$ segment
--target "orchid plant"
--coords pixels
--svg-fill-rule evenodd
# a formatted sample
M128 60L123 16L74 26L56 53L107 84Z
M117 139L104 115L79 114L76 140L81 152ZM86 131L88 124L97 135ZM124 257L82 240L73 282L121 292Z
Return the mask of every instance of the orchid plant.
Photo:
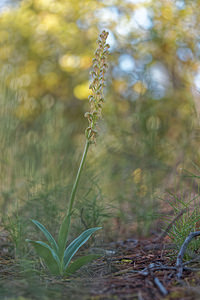
M39 222L35 220L31 221L41 230L48 242L46 243L42 241L35 241L28 239L26 241L32 244L35 250L40 257L42 259L49 270L54 275L59 275L64 276L72 274L84 265L99 257L96 253L81 257L72 262L71 261L73 257L82 245L86 243L92 234L102 228L100 227L90 228L85 231L67 246L68 239L70 228L72 212L76 193L81 175L88 151L90 145L96 143L97 129L97 123L101 116L102 104L104 101L103 89L105 85L105 75L107 68L107 60L109 45L105 43L108 36L108 32L104 31L100 34L98 41L98 47L95 53L95 57L93 60L93 69L91 73L92 80L89 88L93 91L89 97L90 111L84 115L88 119L89 125L85 132L86 138L85 146L79 168L74 183L69 201L69 206L60 228L57 242L45 227Z

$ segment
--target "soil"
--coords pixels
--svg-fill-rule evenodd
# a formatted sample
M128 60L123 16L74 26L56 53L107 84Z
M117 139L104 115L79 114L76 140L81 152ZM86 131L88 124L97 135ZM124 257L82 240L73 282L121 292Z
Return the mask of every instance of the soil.
M185 300L200 299L200 272L184 271L182 280L177 280L176 275L176 270L171 269L165 270L159 269L160 265L170 267L175 266L176 260L174 245L167 239L155 241L155 237L140 240L130 239L123 241L113 242L106 245L101 249L103 256L88 266L83 268L74 276L66 278L53 277L44 272L41 267L41 263L36 263L26 259L14 259L9 253L9 243L3 235L0 240L0 299L24 300L33 299L39 300L56 299L60 300L69 299L81 299L85 300L130 299L146 300L153 299L181 299ZM154 272L151 265L155 263L158 267ZM92 249L96 251L99 249Z

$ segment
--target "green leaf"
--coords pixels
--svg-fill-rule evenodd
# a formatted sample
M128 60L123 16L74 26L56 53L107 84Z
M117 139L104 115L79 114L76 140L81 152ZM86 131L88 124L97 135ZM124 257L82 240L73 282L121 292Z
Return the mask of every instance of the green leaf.
M41 241L35 241L27 239L26 241L31 243L34 247L34 248L37 253L44 261L46 265L52 274L57 275L61 274L60 273L59 269L60 265L60 261L57 255L53 249L47 244Z
M73 262L71 263L69 267L67 267L65 274L68 275L72 274L82 267L83 266L88 263L96 259L97 259L103 255L97 254L89 254L91 255L84 256L77 259Z
M72 258L78 250L83 244L87 242L87 241L94 232L102 228L103 227L94 227L96 228L92 228L85 231L78 237L73 241L70 244L66 249L64 253L64 269L65 271Z
M49 232L41 223L37 221L32 219L31 221L41 230L49 242L54 251L56 251L57 254L58 252L58 246L55 240L51 234Z
M61 225L59 232L58 242L59 254L59 258L61 259L63 257L68 237L68 234L70 225L71 217L70 215L66 215Z

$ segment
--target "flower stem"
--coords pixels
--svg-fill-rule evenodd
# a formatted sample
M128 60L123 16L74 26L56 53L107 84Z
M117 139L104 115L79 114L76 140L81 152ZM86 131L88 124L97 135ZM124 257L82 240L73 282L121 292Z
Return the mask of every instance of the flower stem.
M77 189L80 178L81 173L84 165L84 163L86 159L87 154L90 143L89 140L86 140L86 142L84 150L80 164L76 177L72 190L69 203L68 212L68 213L66 214L71 215L72 210Z
M64 253L70 229L71 221L71 216L74 202L77 189L80 177L86 158L88 150L90 143L91 142L87 139L80 164L76 177L72 190L70 198L69 203L68 209L60 228L59 233L58 241L59 253L59 257L61 261L61 265L63 269L63 265ZM61 270L61 274L62 272L64 270Z

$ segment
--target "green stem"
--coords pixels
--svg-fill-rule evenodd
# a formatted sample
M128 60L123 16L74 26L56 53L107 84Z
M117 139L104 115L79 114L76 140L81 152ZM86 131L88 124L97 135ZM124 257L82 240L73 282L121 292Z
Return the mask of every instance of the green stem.
M90 143L89 140L87 140L85 146L84 150L80 164L76 177L72 190L70 198L68 212L68 213L66 214L71 215L72 210L77 189L80 178L81 173L84 165L84 163L86 159L87 154Z
M60 271L62 274L63 268L63 263L64 253L67 241L71 223L71 216L74 202L77 189L80 178L81 173L85 162L88 150L90 143L88 139L87 138L84 150L80 164L76 177L72 190L69 202L69 205L67 213L61 225L59 233L58 242L59 251L59 255L61 262L61 266L60 264L61 269Z

